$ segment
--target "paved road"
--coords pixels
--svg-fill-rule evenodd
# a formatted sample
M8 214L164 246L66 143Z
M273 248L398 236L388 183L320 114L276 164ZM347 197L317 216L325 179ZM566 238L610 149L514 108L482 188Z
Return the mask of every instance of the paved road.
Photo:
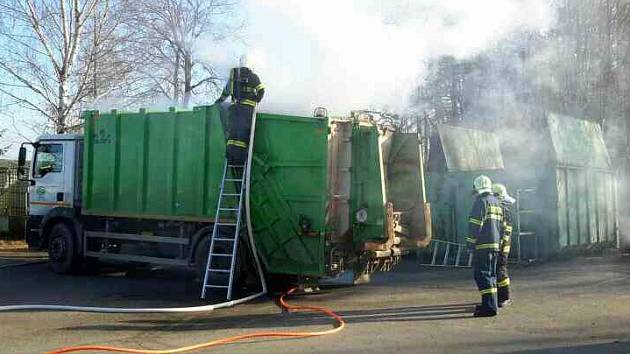
M516 303L491 320L471 318L472 307L477 298L468 270L438 270L421 268L409 261L401 265L396 272L377 274L371 284L357 287L346 286L323 289L322 293L292 298L293 303L309 303L329 306L344 315L348 323L347 330L328 337L283 341L259 341L216 348L206 352L225 353L445 353L579 354L612 353L630 353L630 257L617 256L602 258L586 258L516 269L512 273ZM308 330L326 328L331 321L316 315L282 314L269 298L231 309L199 314L164 315L160 314L133 315L45 312L24 312L0 313L0 340L2 353L37 353L67 345L103 344L154 349L176 347L252 331L269 330ZM146 307L198 305L198 289L188 275L172 270L137 271L128 273L112 270L103 275L61 276L52 274L43 263L13 268L0 268L0 305L35 303L60 303L81 305Z

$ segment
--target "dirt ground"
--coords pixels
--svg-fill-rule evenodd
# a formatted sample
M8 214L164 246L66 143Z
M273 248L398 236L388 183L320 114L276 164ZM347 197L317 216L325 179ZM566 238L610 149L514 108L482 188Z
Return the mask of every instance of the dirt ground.
M377 274L368 285L323 287L321 293L294 297L290 301L297 304L325 305L339 312L347 320L347 329L337 334L319 338L284 340L260 340L214 348L200 352L234 353L482 353L544 354L630 353L630 256L612 256L583 258L511 269L515 303L494 318L478 319L472 317L472 309L478 298L468 269L449 270L424 268L417 265L414 259L408 259L393 272ZM264 298L235 308L195 314L151 314L139 315L45 312L20 312L0 313L0 340L2 353L38 353L69 345L102 344L150 349L171 348L254 331L316 330L330 328L331 321L319 315L282 313L271 298ZM0 305L33 303L141 307L199 305L199 290L188 275L174 269L126 272L114 271L97 275L63 276L52 274L44 263L1 268L10 261L0 257Z
M22 241L12 240L0 240L0 252L26 252L28 247L27 246L26 242Z

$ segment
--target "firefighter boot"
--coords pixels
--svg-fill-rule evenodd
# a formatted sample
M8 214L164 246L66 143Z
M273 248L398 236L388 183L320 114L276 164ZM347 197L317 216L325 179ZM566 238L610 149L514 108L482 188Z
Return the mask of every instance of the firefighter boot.
M493 317L497 315L497 312L491 309L482 306L477 308L476 309L473 315L475 316L473 317Z

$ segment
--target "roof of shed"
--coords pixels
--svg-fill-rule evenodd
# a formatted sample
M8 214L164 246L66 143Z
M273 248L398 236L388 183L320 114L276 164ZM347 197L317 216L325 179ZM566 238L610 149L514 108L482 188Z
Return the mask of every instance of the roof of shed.
M547 116L548 126L557 164L571 166L601 168L606 169L610 168L611 164L610 158L604 142L602 131L598 124L590 121L552 113Z
M504 168L503 160L500 148L499 139L495 134L477 130L445 125L439 125L438 130L442 147L446 161L447 168L449 172L460 171L472 171L495 170Z

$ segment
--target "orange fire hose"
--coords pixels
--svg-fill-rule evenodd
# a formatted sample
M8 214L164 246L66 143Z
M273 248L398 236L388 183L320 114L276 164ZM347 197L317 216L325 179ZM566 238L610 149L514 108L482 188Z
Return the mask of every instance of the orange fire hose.
M281 307L289 312L311 311L316 312L320 312L334 319L338 325L332 329L312 332L257 332L229 337L212 341L179 348L160 350L146 350L129 348L93 345L66 347L51 351L45 354L57 354L84 351L103 351L123 353L154 354L165 354L180 353L232 343L248 339L259 338L303 338L321 336L336 333L344 329L345 323L342 317L326 307L312 306L291 305L286 302L284 298L294 292L297 288L293 288L280 296L279 301Z

